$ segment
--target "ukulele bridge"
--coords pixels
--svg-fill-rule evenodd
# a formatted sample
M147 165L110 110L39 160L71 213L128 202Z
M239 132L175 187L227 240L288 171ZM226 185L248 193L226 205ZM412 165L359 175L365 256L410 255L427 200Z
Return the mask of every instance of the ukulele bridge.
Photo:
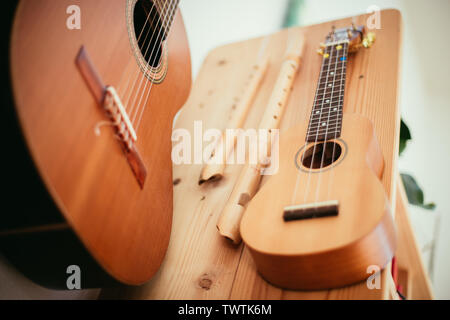
M283 217L284 221L288 222L289 221L300 220L318 218L332 216L337 216L339 209L339 201L335 200L316 203L312 203L297 205L288 206L284 208L283 213Z

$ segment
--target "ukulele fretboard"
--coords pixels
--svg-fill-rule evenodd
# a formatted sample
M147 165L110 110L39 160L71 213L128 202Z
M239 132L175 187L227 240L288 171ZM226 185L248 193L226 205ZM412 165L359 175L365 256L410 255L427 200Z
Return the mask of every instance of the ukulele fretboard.
M306 138L306 142L324 141L330 139L334 139L339 137L341 133L342 121L342 115L344 96L346 73L346 69L348 49L348 42L343 42L327 45L324 50L323 60L317 87Z

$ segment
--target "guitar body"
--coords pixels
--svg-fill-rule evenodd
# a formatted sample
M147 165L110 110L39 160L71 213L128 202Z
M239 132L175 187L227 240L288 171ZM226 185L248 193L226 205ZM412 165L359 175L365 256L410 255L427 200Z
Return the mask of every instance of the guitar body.
M250 250L258 270L267 281L277 286L290 289L321 289L345 286L365 279L371 274L366 270L370 265L375 265L382 269L392 258L395 248L395 231L387 199L380 181L383 170L383 158L370 120L357 114L343 114L343 128L340 138L335 140L341 148L340 154L332 164L321 169L312 169L302 163L301 158L303 151L313 146L313 141L304 149L307 126L295 127L280 135L280 168L278 173L271 177L250 203L242 220L240 229L243 239ZM339 203L337 215L289 221L283 220L283 211L286 206L308 203L319 203L334 200Z
M174 15L170 31L165 39L166 51L164 78L154 84L145 76L133 50L129 12L136 0L76 0L81 12L81 28L71 30L65 24L70 15L66 10L74 1L34 0L21 0L17 8L10 41L10 66L13 95L20 129L38 176L49 197L50 204L41 198L25 207L23 203L10 213L11 219L2 218L0 232L3 254L21 269L33 269L32 279L50 287L65 287L66 269L68 264L79 265L82 273L83 287L90 286L84 279L101 279L90 274L95 261L107 273L107 277L129 284L137 285L148 281L160 266L169 243L172 220L172 184L171 135L173 118L187 98L191 81L189 49L182 19L178 10ZM119 95L143 96L142 115L139 126L134 123L138 139L135 144L146 172L145 184L140 185L111 126L97 126L108 119L76 65L75 61L81 47L85 48L96 71L106 85L119 86L128 77L137 81L134 89L118 91ZM15 190L28 190L29 194L21 194L24 203L32 191L27 185L32 176L24 176L21 168L15 168L12 177ZM44 266L40 264L47 258L66 258L63 262L50 261ZM36 269L47 271L47 280L40 280ZM27 261L28 254L35 258ZM150 87L151 92L145 100ZM137 91L139 84L142 92Z

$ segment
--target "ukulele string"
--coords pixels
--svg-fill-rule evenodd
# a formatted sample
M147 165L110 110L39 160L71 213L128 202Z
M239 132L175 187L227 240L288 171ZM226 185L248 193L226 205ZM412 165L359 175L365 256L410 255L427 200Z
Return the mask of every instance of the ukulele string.
M133 51L130 59L129 59L127 64L122 73L117 86L117 92L119 93L122 88L122 84L127 70L134 59L133 58ZM145 29L145 28L154 9L154 5L150 11L140 32L136 43L139 44L139 42ZM131 76L132 72L130 72L129 75L127 83L125 88L127 88L131 79ZM148 28L144 41L144 44L148 36L149 32L151 28ZM153 22L153 17L152 19L152 24Z
M136 130L138 130L144 111L146 108L150 93L154 83L154 76L150 82L150 86L143 104L140 112L139 115L136 127ZM174 4L171 10L172 10L171 12L168 16L168 18L165 22L165 24L164 28L169 30L166 35L166 39L168 39L170 32L170 24L175 13L178 7L178 0L176 0L172 3ZM136 112L134 116L132 121L134 123L138 114L138 112ZM149 82L147 81L144 88L143 92L145 93L146 88ZM138 105L139 107L142 100L143 94L142 94L139 101Z
M317 147L320 129L322 119L324 100L325 102L326 90L326 85L323 90L324 90L321 105L319 111L319 120L317 124L315 139L312 154L310 167L308 173L308 177L304 195L303 203L306 203L306 200L309 194L309 190L311 177L311 173L313 168L314 160ZM324 63L331 60L332 56L332 46L328 46L325 51L325 54L329 55L327 56L324 55ZM328 83L328 79L330 68L330 63L327 64L327 69L325 85ZM320 83L321 81L319 79L319 86L320 88ZM326 51L330 48L330 52ZM313 116L310 117L313 118Z
M330 126L330 116L333 109L333 97L335 86L337 68L340 49L336 49L336 45L332 45L332 51L336 51L334 64L335 64L334 68L332 84L332 88L330 96L328 108L327 107L328 115L326 125L325 137L324 140L322 153L320 166L320 170L316 189L315 200L316 204L318 201L319 193L321 185L322 175L322 169L324 164L324 160L326 152L326 147L328 139L327 140L328 134L328 130ZM338 121L338 117L337 119L333 121ZM330 64L331 62L331 56L330 58ZM337 128L334 129L337 131ZM334 151L334 144L333 149Z
M341 72L340 86L341 88L344 83L345 86L346 76L346 66L348 51L348 43L345 43L343 47L344 52L342 61ZM332 170L330 174L330 177L328 185L327 198L328 199L331 192L331 188L333 183L334 175L334 171L336 170ZM340 122L343 116L343 101L339 104L341 105L340 116L340 118L338 115L338 122L335 127L337 127L342 124ZM332 159L334 159L335 153L335 149L336 145L334 144L333 146ZM334 138L334 142L337 138L337 128L335 134Z
M324 69L324 64L323 62L325 58L322 59L322 64L321 69L319 75L319 79L314 98L313 105L309 122L306 132L305 143L301 149L299 150L303 150L303 152L299 166L300 167L302 166L305 156L307 148L308 144L309 146L308 139L308 135L310 126L311 127L313 116L312 114L314 111L317 101L318 94L320 86L320 80L322 77ZM292 195L291 201L291 205L295 205L295 201L298 190L301 174L301 170L302 169L298 168L295 187L294 186L294 191ZM327 50L326 48L325 51Z
M135 73L136 75L131 88L129 91L127 98L123 100L125 106L130 109L128 113L130 118L130 116L135 108L135 106L132 102L130 105L130 101L133 94L135 91L137 95L137 90L135 90L136 85L140 77L140 70L143 74L141 81L141 83L146 76L147 71L150 64L152 54L154 49L157 44L154 44L150 55L143 71L139 66ZM143 56L144 60L147 55L149 49L156 34L158 34L156 41L160 34L161 29L155 28L152 33L152 35L149 41ZM170 1L165 1L162 11L163 13L166 8L167 3L170 3ZM161 20L161 16L162 15L158 14L158 19L156 25L157 27Z

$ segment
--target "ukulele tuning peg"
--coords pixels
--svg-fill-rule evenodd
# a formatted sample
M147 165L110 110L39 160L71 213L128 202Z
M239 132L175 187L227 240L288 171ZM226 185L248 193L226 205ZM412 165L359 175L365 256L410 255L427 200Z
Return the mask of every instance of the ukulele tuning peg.
M375 33L371 32L370 31L364 39L363 38L362 45L366 48L370 48L372 46L376 39L376 37Z
M353 36L353 31L350 29L348 29L347 32L348 37L350 40Z
M322 56L324 55L324 52L322 48L319 48L319 50L318 48L316 52L318 52L316 53Z
M352 30L354 31L358 31L357 27L356 26L356 21L355 17L352 17L352 21L351 26L352 24Z

